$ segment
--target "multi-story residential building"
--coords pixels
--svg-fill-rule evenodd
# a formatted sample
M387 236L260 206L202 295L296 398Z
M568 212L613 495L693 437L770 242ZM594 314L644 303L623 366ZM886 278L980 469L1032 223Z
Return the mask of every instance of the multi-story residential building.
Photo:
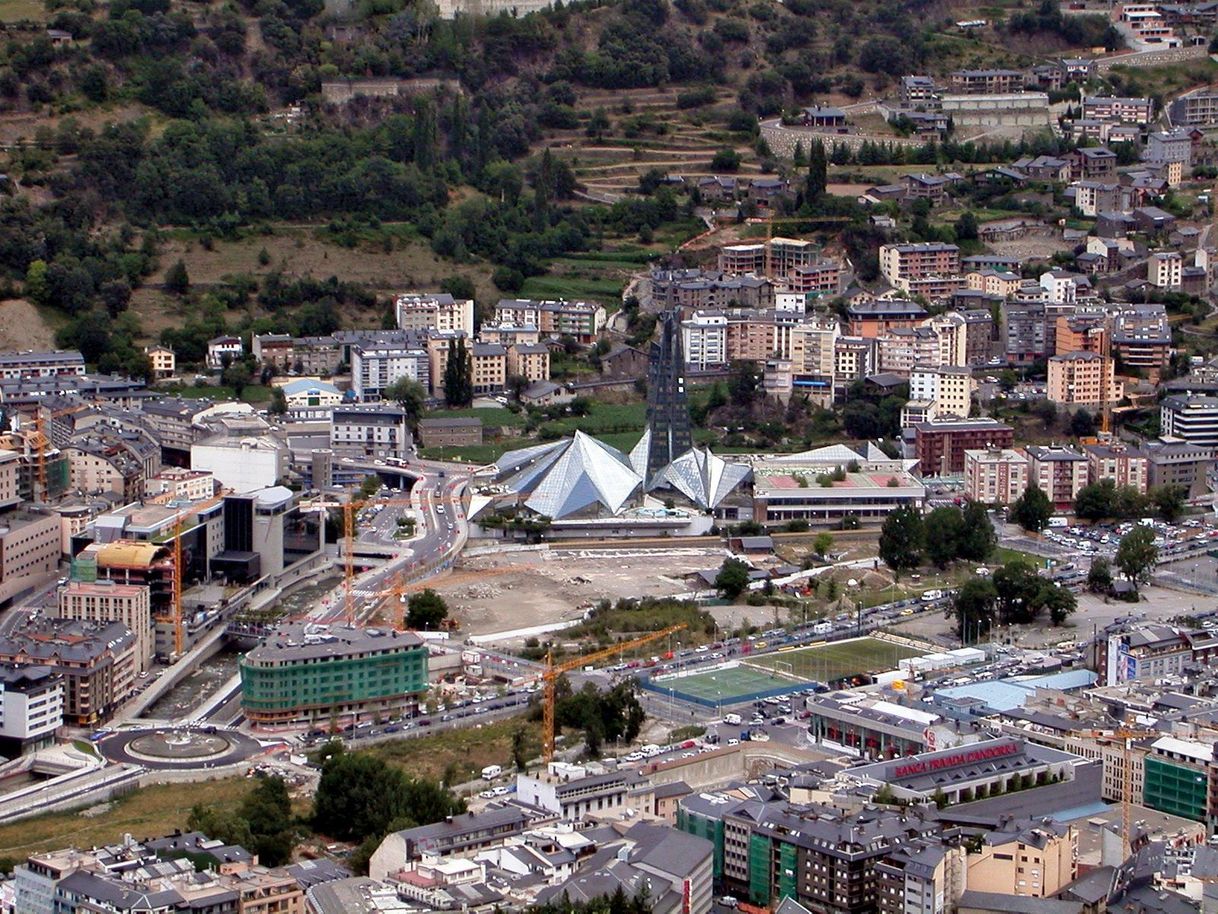
M85 375L85 362L80 352L75 350L64 350L46 351L28 350L17 352L12 351L0 353L0 378L9 379L41 378L61 376Z
M520 801L531 807L545 810L565 821L580 821L590 814L611 813L625 809L628 792L633 785L629 772L620 771L594 775L582 766L552 761L540 776L517 775L517 795Z
M426 856L443 860L456 857L465 858L519 839L531 827L555 821L556 816L516 805L490 806L482 810L454 815L435 823L392 832L385 836L369 860L369 873L375 878L383 878Z
M1179 289L1182 283L1183 257L1178 251L1161 251L1151 254L1148 260L1148 281L1155 287L1165 289Z
M136 637L120 622L91 622L76 620L40 618L26 623L19 629L0 638L0 662L48 666L62 675L64 684L63 716L69 724L88 727L106 721L114 711L133 692L138 672Z
M383 397L384 390L396 381L404 377L419 383L431 393L433 389L433 375L428 349L421 343L415 346L390 343L374 343L351 346L352 390L358 399L367 402L376 402Z
M1003 348L1007 362L1022 365L1029 364L1046 356L1046 310L1044 301L1008 301L1002 304L1002 319L1000 323Z
M1168 396L1160 403L1160 430L1162 435L1209 448L1218 448L1218 397L1194 394Z
M49 666L2 663L0 667L0 750L8 759L53 743L55 733L63 722L63 677Z
M949 74L948 89L954 94L981 95L1021 93L1025 87L1025 76L1022 71L1001 69L968 69L955 71Z
M1111 479L1119 486L1129 486L1144 494L1148 487L1148 460L1144 452L1139 448L1122 443L1084 445L1083 450L1088 458L1088 472L1089 482L1094 483L1104 479Z
M176 467L163 467L157 475L146 481L145 488L146 497L151 500L176 501L197 501L209 498L215 494L215 481L212 473Z
M966 449L964 473L966 496L973 500L992 505L1009 505L1022 496L1028 484L1029 467L1026 455L1021 452L1005 448Z
M233 335L222 335L208 341L206 361L207 367L213 370L220 370L227 364L241 359L244 355L244 347L241 338Z
M724 246L720 251L718 269L726 275L753 274L773 277L784 277L800 268L812 266L819 259L820 245L810 241L781 237L775 237L763 243Z
M506 346L506 377L522 377L531 382L538 381L548 381L550 377L550 350L545 344L535 343L513 343Z
M1089 467L1087 456L1064 446L1030 446L1025 449L1029 460L1029 483L1042 491L1057 510L1067 510L1071 508L1079 491L1088 484Z
M1111 352L1129 369L1140 371L1153 383L1157 383L1170 362L1173 347L1170 323L1164 305L1136 305L1131 307L1123 308L1113 316L1112 326Z
M1179 440L1159 440L1142 445L1148 461L1148 487L1153 488L1164 486L1178 486L1192 496L1207 492L1206 473L1217 455L1214 448Z
M501 344L472 342L468 347L471 369L470 376L474 394L500 393L506 389L508 350Z
M1196 821L1204 822L1211 832L1218 827L1218 760L1213 743L1164 735L1153 742L1144 762L1145 769L1143 803L1149 808Z
M877 300L868 302L859 302L849 305L847 309L848 331L851 336L873 339L892 329L914 327L927 318L927 311L915 302L896 300Z
M339 457L374 458L405 458L411 452L413 441L405 410L395 404L353 404L334 408L330 417L330 449Z
M44 583L57 569L60 557L60 520L55 514L38 514L15 510L4 513L0 530L0 605L6 604L15 597Z
M145 672L151 668L154 650L154 636L149 587L144 585L122 584L109 579L94 582L70 581L59 591L59 616L64 619L82 620L96 623L119 622L135 636L136 660L140 671Z
M569 336L582 344L589 344L595 341L605 323L607 310L602 306L592 302L559 300L552 301L513 300L503 299L496 304L495 322L537 326L542 335L554 338Z
M69 462L71 488L87 494L114 493L126 501L137 501L143 496L146 480L159 472L161 451L156 442L142 429L115 430L98 427L74 438L63 450Z
M970 290L979 291L989 295L995 295L1005 297L1013 295L1022 281L1018 273L1009 271L987 268L966 273L965 278L965 287Z
M294 340L290 334L267 333L253 335L251 341L251 353L260 365L272 366L281 372L286 372L292 367L294 352Z
M1104 353L1106 344L1105 339L1108 334L1108 317L1102 313L1076 313L1071 315L1059 315L1056 319L1054 355L1062 355L1073 352L1087 352Z
M933 77L920 75L909 75L901 78L900 87L901 100L905 105L913 107L927 106L937 102L937 87Z
M965 451L994 448L1009 448L1013 445L1014 433L1012 427L992 418L961 419L947 419L921 423L914 426L916 455L923 475L931 476L963 473L965 468Z
M727 365L727 317L725 313L704 311L692 314L689 318L681 322L682 342L687 367L700 370Z
M1044 301L1048 302L1071 305L1075 303L1080 285L1090 289L1090 282L1082 274L1061 270L1052 270L1042 273L1039 279L1040 285L1045 291Z
M472 299L458 299L447 293L428 293L411 292L398 295L395 299L395 314L397 326L402 329L424 331L432 330L443 331L461 331L471 338L474 333L474 303Z
M842 399L853 382L873 372L876 365L876 351L875 340L857 336L839 336L834 342L834 399Z
M929 405L926 416L926 422L947 417L967 418L971 410L972 394L976 387L970 369L958 366L945 365L935 367L917 366L910 372L910 399L914 401L926 401Z
M1144 126L1150 124L1154 118L1154 99L1146 97L1085 96L1082 105L1082 118L1117 122Z
M880 267L882 275L895 287L905 289L909 281L934 277L943 278L956 276L961 273L960 251L957 245L938 242L924 242L911 244L887 244L880 247Z
M938 337L932 329L927 327L894 328L882 334L876 339L879 370L908 376L915 366L922 365L935 368L940 364L941 352Z
M171 348L159 345L154 345L145 348L145 352L148 357L153 380L162 380L173 377L176 372L176 354Z
M1072 180L1110 181L1116 174L1117 155L1106 147L1081 147L1068 154Z
M720 272L695 269L677 270L652 270L651 277L653 303L663 308L680 310L684 313L696 310L744 307L751 308L766 308L774 306L774 284L766 278L752 275L725 276Z
M842 290L843 274L841 262L831 259L819 259L810 264L796 266L781 278L782 285L789 291L806 294L836 294Z
M1072 352L1053 356L1048 360L1047 399L1055 403L1071 406L1096 406L1106 402L1111 404L1120 399L1120 393L1113 376L1113 364L1110 358L1094 352Z
M1183 95L1171 103L1172 123L1188 127L1203 127L1218 124L1218 91L1211 87Z
M535 345L541 342L540 331L534 326L530 326L487 322L481 325L478 332L478 338L480 342L497 343L507 346L520 345Z
M914 839L893 850L876 865L878 914L948 914L955 909L956 900L965 892L967 855L964 847L946 845L937 839Z
M969 366L987 365L993 354L994 328L994 318L990 311L983 309L964 309L957 312L964 320L965 338L965 355L962 364Z
M293 342L293 361L291 370L300 375L315 376L329 376L334 374L343 360L343 348L333 336L295 338Z
M968 330L966 318L960 313L952 311L930 317L919 325L931 329L937 338L939 348L937 363L943 365L966 365L968 354Z
M428 652L425 642L412 632L340 625L324 626L294 622L277 630L256 648L245 655L240 662L243 712L254 726L279 726L297 723L326 724L335 719L355 720L367 716L413 715L428 681Z
M1055 823L1047 819L1015 832L994 831L986 835L978 852L968 856L966 880L970 891L1035 898L1051 898L1078 877L1078 847L1077 834L1073 825Z
M1148 134L1142 156L1145 162L1159 165L1179 162L1184 169L1191 167L1193 140L1192 131L1182 126L1168 131L1153 131Z
M1076 182L1072 186L1076 192L1074 205L1081 215L1094 218L1101 212L1120 209L1121 187L1120 183L1089 180Z

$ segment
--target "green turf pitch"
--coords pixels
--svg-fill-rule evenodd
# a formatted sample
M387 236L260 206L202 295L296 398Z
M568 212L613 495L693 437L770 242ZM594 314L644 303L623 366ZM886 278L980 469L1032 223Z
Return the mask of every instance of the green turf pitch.
M738 698L789 686L793 688L802 684L783 675L742 666L717 670L686 676L656 680L655 687L662 689L672 689L677 693L695 697L708 701L721 701L726 704L731 703Z
M921 655L928 652L873 638L863 638L821 645L791 651L772 653L746 658L745 662L751 666L790 673L800 679L830 682L846 677L895 669L900 660Z

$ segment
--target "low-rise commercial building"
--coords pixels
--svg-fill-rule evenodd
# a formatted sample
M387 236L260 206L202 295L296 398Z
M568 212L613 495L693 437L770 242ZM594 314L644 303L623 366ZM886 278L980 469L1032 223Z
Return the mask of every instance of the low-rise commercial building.
M305 723L328 725L334 719L359 719L377 714L382 717L413 714L427 685L427 647L421 638L410 632L338 625L329 626L295 623L280 628L241 659L242 705L246 718L257 727Z
M581 821L585 816L612 815L624 809L628 792L633 785L634 773L628 770L617 771L600 774L591 773L584 766L551 761L542 775L517 774L516 798L521 803L550 812L565 821Z
M1218 397L1194 394L1168 396L1160 403L1160 432L1165 437L1171 437L1196 445L1218 449Z
M474 417L443 418L423 419L418 422L418 430L421 446L425 448L448 447L461 447L479 445L483 442L483 428L481 419Z

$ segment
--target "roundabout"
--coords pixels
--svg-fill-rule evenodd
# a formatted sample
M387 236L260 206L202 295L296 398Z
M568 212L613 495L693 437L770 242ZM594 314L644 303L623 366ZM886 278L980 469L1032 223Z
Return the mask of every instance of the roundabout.
M188 769L215 768L242 763L262 752L264 747L257 741L240 732L213 727L188 728L161 727L124 730L107 736L98 743L98 748L104 757L111 762L135 764L154 769Z

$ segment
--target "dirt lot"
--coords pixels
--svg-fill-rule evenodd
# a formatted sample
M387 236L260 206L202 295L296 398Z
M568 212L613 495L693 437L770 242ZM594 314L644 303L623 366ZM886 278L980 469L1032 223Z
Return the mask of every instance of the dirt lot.
M0 350L53 349L55 332L35 307L24 299L14 299L0 302Z
M570 550L500 554L463 560L449 578L437 580L431 587L445 597L466 634L482 634L519 629L579 618L585 608L603 598L665 596L687 591L690 587L682 580L685 574L720 565L724 556L722 549L675 549L670 552L615 552L609 556L598 550L574 553Z
M1012 627L1009 640L1017 646L1032 648L1051 646L1066 640L1086 640L1092 637L1093 626L1101 629L1116 619L1133 616L1152 622L1163 622L1208 606L1213 598L1157 587L1143 588L1143 600L1136 604L1105 600L1094 595L1084 593L1078 595L1078 610L1066 626L1056 628L1045 625ZM959 645L954 629L954 622L938 613L926 613L894 627L896 631L955 647ZM1003 640L1009 639L1004 628L1000 634Z
M1006 242L997 242L990 245L995 254L1019 258L1023 260L1034 259L1050 259L1053 254L1066 249L1066 245L1058 238L1029 236L1025 238Z

